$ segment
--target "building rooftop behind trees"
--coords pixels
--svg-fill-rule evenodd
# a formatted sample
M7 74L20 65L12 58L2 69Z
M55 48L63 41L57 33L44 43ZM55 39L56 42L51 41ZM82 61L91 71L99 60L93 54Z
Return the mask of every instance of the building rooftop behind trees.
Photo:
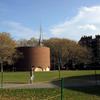
M79 44L83 46L85 46L89 48L91 48L93 55L93 62L97 64L100 64L100 35L95 35L95 38L92 38L92 36L85 36L81 37L80 41L79 39Z

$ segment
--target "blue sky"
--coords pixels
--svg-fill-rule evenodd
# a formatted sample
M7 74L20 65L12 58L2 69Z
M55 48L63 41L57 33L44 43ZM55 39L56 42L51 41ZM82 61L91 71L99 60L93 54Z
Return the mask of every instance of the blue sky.
M0 0L0 32L7 32L11 33L12 37L15 39L28 39L32 37L34 37L38 38L39 36L39 30L40 24L42 24L43 32L43 37L46 38L56 37L67 38L78 41L79 40L81 36L86 35L93 35L93 36L100 33L100 0Z

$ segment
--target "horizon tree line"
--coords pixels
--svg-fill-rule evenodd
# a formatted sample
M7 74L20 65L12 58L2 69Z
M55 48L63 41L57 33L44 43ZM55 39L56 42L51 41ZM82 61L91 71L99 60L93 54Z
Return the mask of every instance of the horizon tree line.
M74 68L79 66L78 65L86 64L90 64L91 63L92 53L90 48L87 49L87 48L80 45L76 41L64 38L49 38L51 39L44 40L42 41L44 45L45 46L49 47L51 51L51 69L58 69L58 64L59 52L61 53L60 55L62 63L61 64L61 69L76 69ZM5 32L1 32L0 35L0 58L2 58L3 63L6 64L6 63L9 64L14 64L18 59L18 58L22 56L22 53L18 52L16 48L25 46L29 46L36 47L38 43L38 40L33 37L31 39L27 40L25 39L16 41L13 39L12 39L10 34Z

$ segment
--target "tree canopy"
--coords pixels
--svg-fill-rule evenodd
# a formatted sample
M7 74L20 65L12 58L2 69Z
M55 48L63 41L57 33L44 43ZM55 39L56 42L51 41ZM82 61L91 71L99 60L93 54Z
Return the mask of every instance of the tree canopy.
M24 39L17 41L19 47L23 47L24 46L28 47L29 46L33 46L33 47L37 45L38 43L37 39L35 39L34 37L28 40Z
M17 53L18 53L16 49L16 45L17 45L15 40L12 39L9 33L3 32L1 33L0 34L0 60L2 60L2 62L7 62L5 63L11 64L13 62L14 58L17 58L18 57Z
M58 63L58 57L59 59L58 55L59 57L59 52L61 52L61 56L60 54L62 61L62 66L63 66L70 61L72 61L74 64L79 63L88 63L90 58L90 53L88 49L87 51L87 48L80 46L77 42L67 39L52 38L48 40L46 40L44 41L44 45L50 47L52 55L51 60L55 60L55 63Z

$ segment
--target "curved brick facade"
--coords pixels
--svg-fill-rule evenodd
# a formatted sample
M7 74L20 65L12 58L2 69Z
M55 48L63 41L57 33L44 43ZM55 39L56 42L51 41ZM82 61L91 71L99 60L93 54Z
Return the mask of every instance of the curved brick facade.
M50 48L46 47L18 47L17 50L23 53L23 57L19 59L18 60L15 64L16 65L14 65L17 71L27 71L31 69L33 66L35 70L36 69L37 72L39 70L44 71L48 71L50 68Z
M16 49L22 53L22 57L18 59L14 66L15 66L17 71L29 71L31 69L30 62L30 47L19 47Z
M32 67L37 68L42 68L43 70L47 68L50 68L50 48L46 47L32 47L34 48L30 48L30 63Z

